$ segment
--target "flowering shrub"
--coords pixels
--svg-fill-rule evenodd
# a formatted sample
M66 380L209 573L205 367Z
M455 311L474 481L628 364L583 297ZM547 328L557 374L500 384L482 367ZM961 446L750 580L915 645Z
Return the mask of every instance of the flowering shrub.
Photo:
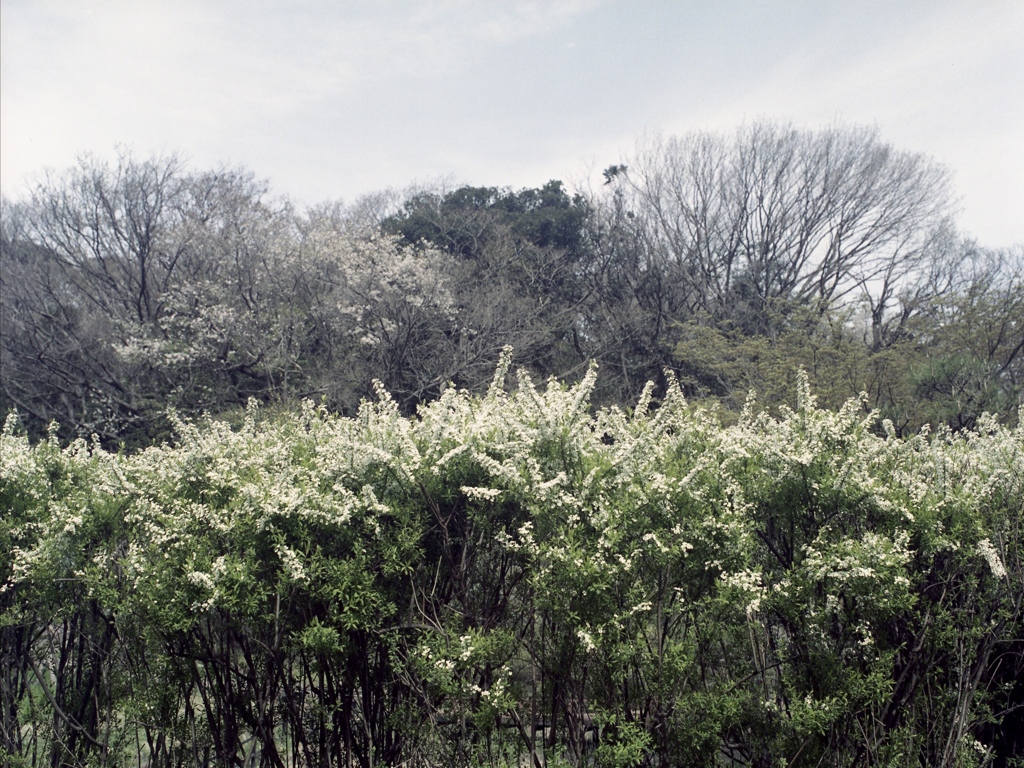
M1005 714L1021 701L1021 522L1024 509L1024 430L984 420L975 432L897 438L853 401L837 412L818 410L804 378L796 408L773 420L750 402L738 424L723 427L715 413L691 408L674 382L657 404L649 387L633 411L589 408L596 369L573 387L552 381L540 389L524 374L507 390L507 353L485 397L451 389L407 419L383 389L351 419L306 404L300 412L269 418L251 404L241 425L176 422L177 442L129 456L110 454L84 442L30 444L10 418L0 438L0 652L3 656L2 746L8 759L57 764L260 765L551 763L698 765L977 765L1014 749Z

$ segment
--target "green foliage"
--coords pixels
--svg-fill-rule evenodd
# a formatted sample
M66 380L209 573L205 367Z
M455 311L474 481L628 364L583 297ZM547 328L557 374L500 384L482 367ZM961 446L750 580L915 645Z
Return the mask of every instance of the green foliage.
M795 321L774 337L752 335L696 321L678 325L674 355L683 385L693 397L722 404L727 416L737 417L749 392L757 392L758 401L773 412L796 396L796 370L805 370L825 407L838 409L848 400L866 394L865 412L872 409L893 422L900 436L910 435L925 425L945 425L955 430L973 428L983 413L995 413L1012 425L1023 390L1018 370L1023 349L1013 335L1021 321L1007 314L1001 318L1015 330L1002 327L971 342L932 319L918 317L914 324L916 339L904 339L875 350L855 335L851 323L838 316L828 319ZM974 351L971 346L991 348L991 354Z
M412 196L404 203L402 211L384 220L382 227L385 232L400 235L406 244L413 245L425 241L465 258L478 259L484 256L483 249L505 229L521 240L537 248L556 248L568 251L578 257L583 244L582 237L589 210L585 200L579 195L569 196L560 181L552 180L542 187L514 192L508 189L464 187L446 193L424 192Z
M596 749L596 764L602 768L633 768L641 764L651 744L651 736L636 723L622 722L615 716L611 716L604 724L605 737Z
M553 380L539 389L522 370L509 390L507 355L485 396L449 389L409 418L383 388L350 419L310 404L266 418L254 401L235 423L174 421L177 442L131 455L112 454L86 443L29 442L12 418L0 436L0 553L0 651L3 655L2 749L24 761L152 765L475 764L668 765L980 765L987 755L1013 753L1007 724L1021 693L1013 684L1024 665L1021 606L1024 431L987 416L961 432L926 430L903 440L854 399L835 410L818 408L806 374L795 379L796 404L771 414L750 401L728 426L712 411L691 406L674 380L657 402L650 386L632 410L590 408L596 369L572 387Z

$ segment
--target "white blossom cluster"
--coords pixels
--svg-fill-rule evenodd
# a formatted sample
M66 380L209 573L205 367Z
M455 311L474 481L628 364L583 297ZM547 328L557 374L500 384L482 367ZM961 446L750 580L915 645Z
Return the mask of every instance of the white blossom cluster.
M485 397L451 389L410 418L383 389L352 418L338 417L308 403L297 413L269 418L251 403L242 424L177 422L177 442L129 456L106 453L81 440L62 450L54 441L32 446L10 418L0 437L0 488L11 509L1 524L10 547L0 563L0 592L6 601L72 581L96 596L118 575L119 609L148 625L179 629L216 614L256 617L281 610L282 601L325 606L323 648L341 648L346 631L392 625L412 638L402 661L426 687L464 703L512 706L529 660L501 647L498 630L462 623L458 610L430 608L431 592L447 560L424 561L453 531L512 576L506 603L547 616L572 663L606 670L610 678L643 667L653 648L675 647L682 669L701 648L694 638L711 624L743 629L729 654L748 653L752 668L767 669L766 647L785 659L807 646L869 672L891 664L878 629L917 601L915 563L949 555L988 591L1022 588L1014 519L1024 498L1024 430L985 422L976 433L923 433L906 441L877 432L857 401L834 413L816 409L804 376L796 409L775 420L749 404L738 424L723 427L716 413L691 407L674 381L657 403L650 387L635 408L592 411L588 400L598 372L593 368L578 385L536 385L522 372L511 390L504 386L511 360L507 351ZM841 717L840 705L812 697L801 717ZM763 703L779 708L784 678L778 673ZM501 629L523 640L523 625ZM396 588L412 590L397 601Z

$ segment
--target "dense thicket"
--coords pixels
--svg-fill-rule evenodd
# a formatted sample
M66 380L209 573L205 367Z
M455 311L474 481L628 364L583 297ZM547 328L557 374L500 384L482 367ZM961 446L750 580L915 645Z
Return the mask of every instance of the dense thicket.
M701 134L643 141L632 156L605 171L607 185L571 194L556 180L537 189L441 188L367 198L352 206L323 205L301 212L267 195L265 186L240 170L192 171L172 156L139 161L125 154L113 166L86 157L73 170L44 178L27 200L3 203L0 231L0 411L17 410L28 432L41 438L55 419L62 438L97 434L105 446L142 447L169 434L168 406L185 415L239 412L250 396L266 403L294 403L309 396L350 415L381 379L407 415L450 383L482 393L501 348L513 345L520 363L536 376L578 380L593 359L603 366L595 402L631 403L650 379L664 385L663 370L674 370L688 396L715 399L736 415L751 387L772 407L794 396L794 370L803 365L827 403L835 407L863 390L904 435L927 423L970 428L985 410L1013 420L1024 382L1024 247L995 253L963 239L952 225L945 173L922 155L894 150L871 131L855 128L806 131L757 123L728 136Z
M797 408L774 420L749 403L736 425L724 427L713 412L688 406L674 384L653 410L649 390L632 411L590 408L594 372L577 385L536 388L522 372L513 391L504 388L506 360L485 397L449 390L409 418L383 390L349 419L308 404L300 411L267 419L253 402L240 425L177 423L175 443L129 455L110 453L80 440L61 450L56 438L33 445L11 419L0 437L0 758L10 765L271 766L477 765L852 766L1003 766L1022 751L1024 427L1010 429L987 417L975 429L900 439L887 421L879 434L856 400L837 411L818 410L803 377Z
M606 765L1002 765L1024 749L1021 523L1024 471L1018 410L1024 391L1024 246L994 252L957 233L945 173L925 156L893 149L870 130L753 124L731 134L646 139L594 189L422 188L297 211L244 170L190 171L176 157L91 159L41 181L26 200L3 200L0 221L0 412L13 412L0 444L0 761L33 765L433 765L587 763ZM521 371L511 393L493 362L512 345Z

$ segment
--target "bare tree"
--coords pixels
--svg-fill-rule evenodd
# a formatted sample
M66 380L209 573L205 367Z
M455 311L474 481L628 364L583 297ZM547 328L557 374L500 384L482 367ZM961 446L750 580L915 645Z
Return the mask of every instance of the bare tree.
M58 418L73 430L110 436L138 418L141 405L125 378L116 343L128 341L128 327L154 329L164 309L163 292L172 280L181 251L180 244L170 244L162 236L177 206L180 190L180 162L174 157L139 164L124 156L113 169L90 158L83 158L77 167L61 177L48 175L25 204L5 206L14 213L15 224L5 227L3 242L5 322L3 388L6 401L41 420Z
M278 262L286 259L290 210L273 209L260 201L266 189L245 172L188 173L176 156L139 161L123 154L113 166L87 157L64 175L49 175L23 204L5 203L2 249L3 273L3 394L5 406L17 408L41 425L55 418L68 434L96 434L105 440L128 439L133 431L149 434L169 405L193 412L216 409L279 385L280 347L276 313L269 308L268 275L279 273Z
M617 182L645 239L648 270L655 271L669 284L676 317L705 316L715 322L732 322L752 332L773 334L793 306L809 307L820 313L873 288L880 277L897 283L910 266L918 264L949 205L946 172L923 155L901 152L882 142L874 129L834 128L814 132L764 122L743 127L732 138L700 133L678 138L653 137L642 141Z

